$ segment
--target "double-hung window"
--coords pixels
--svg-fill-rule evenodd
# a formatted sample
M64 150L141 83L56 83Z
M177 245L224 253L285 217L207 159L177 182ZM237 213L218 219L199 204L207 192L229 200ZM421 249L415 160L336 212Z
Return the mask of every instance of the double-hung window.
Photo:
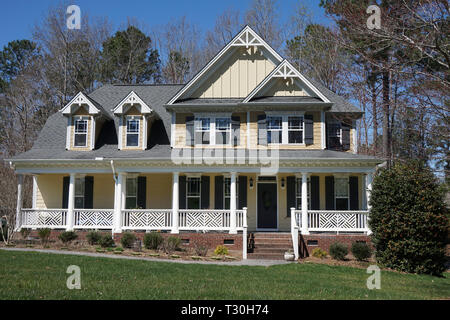
M126 178L126 201L125 205L126 209L136 209L137 207L137 179L136 177Z
M74 124L75 128L74 135L74 146L77 147L86 147L87 145L87 141L88 123L87 119L81 118L79 119L75 119L75 123Z
M224 180L224 209L230 209L231 189L231 178L227 177L225 177ZM238 194L237 190L239 190L238 183L238 181L236 181L236 204L238 204L239 203L238 198Z
M296 203L296 208L297 210L301 210L302 208L302 178L296 178ZM310 180L308 177L307 182L307 194L308 210L310 210L311 200L310 202L311 187Z
M186 182L187 186L186 191L186 208L189 209L200 209L201 197L201 181L200 177L187 177Z
M288 143L291 144L302 144L303 142L303 117L299 116L292 116L288 117Z
M79 209L83 209L85 205L85 179L83 178L76 178L75 181L75 197L74 208Z
M126 130L126 146L129 147L138 147L139 145L139 134L140 130L139 125L140 127L140 121L138 117L127 117Z
M196 143L199 142L202 144L210 144L211 126L210 118L197 118L195 122L196 123L195 128L195 136L201 135L199 140L196 139Z
M342 140L341 123L337 121L331 121L327 123L328 143L328 147L331 148L336 148L341 146L342 142Z
M348 210L349 208L349 182L348 178L336 178L334 179L335 185L335 206L336 210Z
M278 116L271 116L267 118L267 140L268 144L282 144L282 138L283 124L282 117Z
M218 145L226 145L230 144L231 138L231 122L230 118L216 118L215 121L215 144Z

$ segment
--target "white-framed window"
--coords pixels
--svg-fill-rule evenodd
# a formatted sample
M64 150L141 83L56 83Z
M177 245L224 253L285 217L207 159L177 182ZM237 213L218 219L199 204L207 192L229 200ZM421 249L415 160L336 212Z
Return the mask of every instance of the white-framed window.
M301 116L291 116L289 117L288 118L288 143L291 144L302 144L304 140L304 124L303 117Z
M201 178L199 177L187 177L186 182L186 208L189 209L200 209L201 201Z
M338 210L348 210L349 208L349 181L348 177L335 177L334 181L335 197L335 209Z
M231 142L231 119L229 118L215 118L215 144L218 145L229 145Z
M205 144L210 144L211 138L211 122L210 118L203 117L201 118L196 118L195 123L195 136L197 136L200 134L201 138L200 141L202 145Z
M126 180L126 193L125 208L128 209L136 209L137 207L137 190L138 188L137 177L127 177Z
M334 148L338 147L342 145L342 129L341 122L337 121L329 121L327 124L328 148Z
M85 205L85 181L84 177L80 178L76 178L75 181L75 197L74 208L79 209L83 209Z
M88 120L85 118L76 118L74 122L74 147L87 147Z
M282 139L283 135L283 121L281 116L271 116L267 117L267 140L268 144L281 144L283 143Z
M225 177L224 180L224 209L230 209L231 189L231 178L229 177ZM239 191L238 193L239 188L238 186L238 182L236 179L236 204L238 204L239 203L238 196Z
M304 127L304 118L303 113L295 113L279 114L270 114L267 118L267 140L268 144L281 144L285 145L294 144L304 144L304 136L305 132Z
M295 190L296 200L296 208L297 210L301 210L302 208L302 178L296 178L296 182L295 186L296 186ZM311 185L309 177L307 180L307 194L308 210L312 209L311 208L310 193L311 195Z
M126 146L129 147L137 147L139 146L140 126L140 119L139 117L129 116L128 118L127 116L126 127Z

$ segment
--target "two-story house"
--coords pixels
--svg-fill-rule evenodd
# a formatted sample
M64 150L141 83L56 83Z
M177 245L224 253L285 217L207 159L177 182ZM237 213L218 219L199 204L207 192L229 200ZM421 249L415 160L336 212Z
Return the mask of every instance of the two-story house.
M252 257L276 258L292 246L298 257L299 243L309 250L317 245L327 248L329 242L338 239L342 241L368 240L368 198L373 172L381 160L356 153L356 122L362 115L361 111L339 96L303 75L247 26L238 34L186 85L106 85L89 94L79 93L59 112L49 117L32 149L9 160L18 175L33 175L33 208L21 208L21 180L19 176L17 217L19 228L51 228L57 230L78 230L81 234L89 229L110 230L118 238L123 231L143 232L157 230L169 234L179 234L185 244L201 241L213 247L224 243L232 248L242 249L246 259L248 243L254 250ZM280 246L266 246L278 238Z

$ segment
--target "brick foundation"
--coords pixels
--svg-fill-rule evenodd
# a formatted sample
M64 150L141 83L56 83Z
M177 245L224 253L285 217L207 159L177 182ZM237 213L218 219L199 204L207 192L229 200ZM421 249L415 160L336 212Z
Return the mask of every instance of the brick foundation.
M329 254L329 248L332 243L337 242L343 243L348 246L349 250L353 242L365 242L373 248L371 241L369 236L365 235L353 235L345 234L347 235L325 234L312 234L308 235L302 235L299 237L300 255L302 257L306 257L310 255L312 251L316 248L320 248L324 250ZM313 240L317 242L317 244L312 244Z

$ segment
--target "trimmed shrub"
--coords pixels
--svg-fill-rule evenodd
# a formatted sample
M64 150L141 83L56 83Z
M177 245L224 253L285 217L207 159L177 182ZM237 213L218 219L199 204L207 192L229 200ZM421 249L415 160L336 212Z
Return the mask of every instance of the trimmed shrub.
M48 228L38 229L38 235L40 239L42 244L45 245L48 243L51 232L51 229Z
M448 223L447 210L443 199L444 193L436 178L431 171L419 162L410 162L406 163L398 163L391 167L382 169L373 182L370 202L371 208L369 225L373 233L372 238L375 249L375 255L378 263L387 267L405 272L441 275L445 268L445 246L447 238Z
M123 247L126 248L131 248L133 245L136 239L136 235L130 232L125 232L122 236L120 241Z
M161 234L156 232L152 232L150 233L146 233L143 239L145 249L151 249L156 250L160 247L164 240Z
M65 231L61 233L60 233L58 237L64 244L70 243L72 241L78 238L78 235L73 231Z
M105 248L112 247L115 245L114 241L111 235L107 234L106 234L102 236L101 237L98 243L101 247Z
M21 235L23 239L27 239L31 233L31 229L27 228L22 228L20 231Z
M199 256L207 256L208 249L207 247L203 245L198 243L194 243L194 244L193 248L196 255Z
M100 232L96 231L90 231L86 236L86 238L88 242L90 245L94 245L99 244L100 241L102 237L102 234Z
M311 256L322 259L326 257L327 256L327 252L326 251L321 249L322 248L317 248L313 249L311 254L313 255Z
M330 255L333 259L338 260L345 260L345 258L348 253L348 248L345 244L337 242L331 244L329 250Z
M163 249L165 253L170 254L174 251L180 249L181 239L177 237L171 236L167 238L166 238L162 245Z
M215 250L214 253L216 255L228 255L228 248L223 245L218 245Z
M363 242L354 242L351 247L351 251L354 257L359 261L364 261L368 259L372 256L372 250L369 245Z

